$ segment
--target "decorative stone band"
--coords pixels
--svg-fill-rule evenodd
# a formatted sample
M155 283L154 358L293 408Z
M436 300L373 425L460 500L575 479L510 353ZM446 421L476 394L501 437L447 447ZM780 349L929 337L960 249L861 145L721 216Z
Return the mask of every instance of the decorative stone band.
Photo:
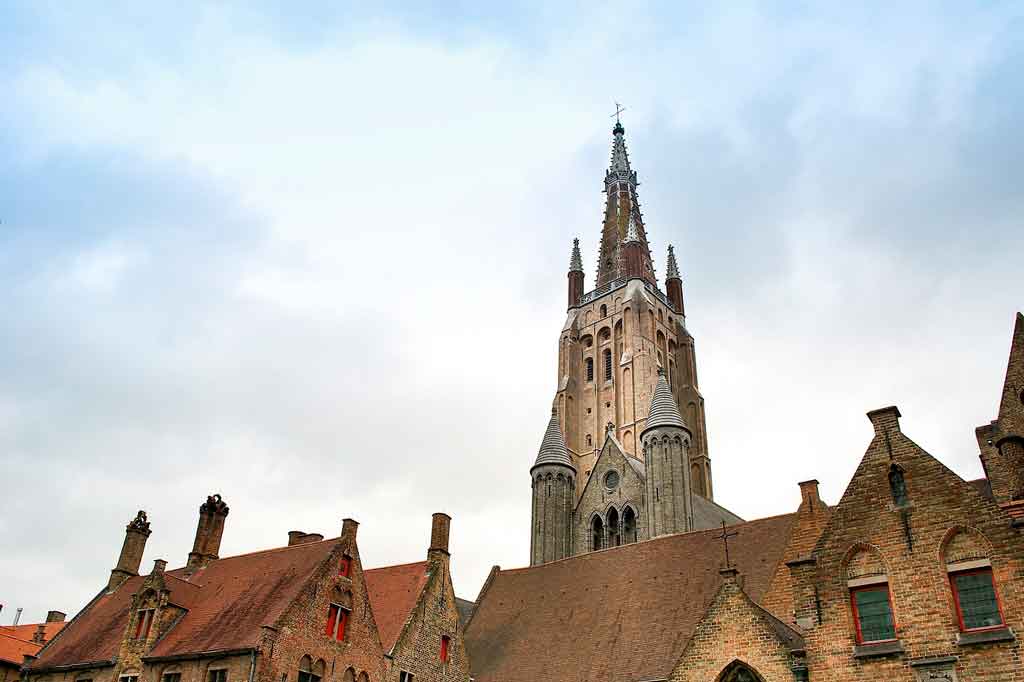
M856 588L870 585L883 584L888 582L887 575L883 574L878 575L866 576L848 580L847 585L850 588Z
M948 563L946 567L948 572L955 572L990 567L992 562L986 558L981 559L961 561Z
M624 277L620 277L592 290L586 293L580 298L580 302L575 307L579 307L591 302L604 295L625 286L628 282L630 278ZM642 280L646 289L671 310L675 310L667 295L662 292L656 287L646 280Z

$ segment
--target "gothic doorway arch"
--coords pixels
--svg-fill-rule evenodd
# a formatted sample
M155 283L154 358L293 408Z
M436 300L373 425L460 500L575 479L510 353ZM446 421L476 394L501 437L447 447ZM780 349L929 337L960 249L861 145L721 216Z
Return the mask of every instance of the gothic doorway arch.
M764 682L763 678L752 668L740 661L735 660L724 669L717 679L717 682Z

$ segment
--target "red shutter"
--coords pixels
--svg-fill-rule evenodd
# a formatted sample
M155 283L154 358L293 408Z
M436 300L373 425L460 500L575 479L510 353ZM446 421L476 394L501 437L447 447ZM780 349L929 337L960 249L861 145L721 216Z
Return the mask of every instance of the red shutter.
M135 639L139 639L142 631L143 624L143 620L145 616L144 611L140 610L137 613L137 619L135 631L134 636Z
M349 611L345 609L341 609L339 615L337 632L336 637L336 641L344 641L347 622L349 615Z
M351 565L351 558L347 556L342 556L339 571L339 575L345 577L349 577L350 573Z
M326 627L325 628L325 634L329 637L333 636L335 631L335 625L337 620L339 608L336 604L331 604L328 611Z
M449 640L449 636L442 636L441 640L440 657L441 662L447 662L448 658Z

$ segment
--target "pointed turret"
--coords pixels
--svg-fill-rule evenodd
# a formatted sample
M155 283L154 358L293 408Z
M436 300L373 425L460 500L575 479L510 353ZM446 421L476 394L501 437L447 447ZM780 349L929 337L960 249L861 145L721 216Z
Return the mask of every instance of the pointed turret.
M623 275L627 278L644 278L644 266L643 259L645 251L643 243L641 242L635 219L631 216L628 223L626 235L622 244Z
M1015 324L995 432L994 444L999 452L1005 467L1011 474L1013 500L1024 500L1024 315L1018 312L1015 319Z
M612 152L609 167L605 177L606 209L600 248L596 287L600 287L612 281L629 275L622 247L625 243L630 225L635 229L640 257L639 276L656 285L654 271L636 190L637 184L637 173L631 169L624 139L624 129L618 121L613 130Z
M646 424L641 434L645 462L648 523L650 537L688 531L693 528L693 509L689 455L692 433L683 420L662 368L659 367L659 375Z
M681 314L685 315L683 302L681 278L675 255L673 245L668 245L668 256L666 272L666 292L670 302L675 310Z
M572 512L576 471L566 446L559 422L557 411L554 407L534 464L530 469L533 492L531 542L531 566L571 556L572 551Z
M568 307L571 308L578 305L584 293L584 275L582 263L582 259L579 247L579 238L573 239L573 244L568 275Z

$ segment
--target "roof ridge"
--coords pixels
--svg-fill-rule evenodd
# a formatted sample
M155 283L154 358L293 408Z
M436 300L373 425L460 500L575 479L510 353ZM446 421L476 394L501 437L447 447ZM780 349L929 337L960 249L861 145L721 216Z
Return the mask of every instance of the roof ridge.
M323 543L336 542L341 539L340 536L335 538L330 538L313 542L306 542L298 544L270 548L248 552L241 554L224 557L220 557L214 561L217 563L257 555L292 550L303 547L307 547ZM178 578L172 574L175 572L180 572L186 570L186 565L178 568L172 569L166 572L174 577ZM205 569L200 569L194 572L197 573ZM192 584L191 581L183 581Z
M501 569L502 573L520 572L548 566L589 556L636 546L647 543L652 543L688 535L694 535L712 532L720 532L722 528L711 528L709 529L700 529L668 534L635 542L628 543L613 547L606 547L599 550L595 550L532 566L526 566L508 569ZM739 523L726 524L726 529L766 521L796 516L796 512L791 512L750 520L746 520Z
M396 564L371 568L364 568L363 570L364 574L371 571L375 571L393 568L398 568L416 565L426 565L430 562L425 559L418 561L408 562L400 564Z

